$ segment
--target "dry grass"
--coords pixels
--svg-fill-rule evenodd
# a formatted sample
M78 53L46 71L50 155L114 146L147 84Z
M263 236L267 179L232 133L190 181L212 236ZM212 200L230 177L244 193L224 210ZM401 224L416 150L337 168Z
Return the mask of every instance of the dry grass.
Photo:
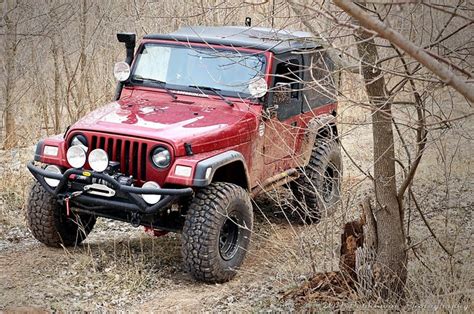
M26 162L32 158L34 150L30 148L25 149L18 149L10 151L0 151L0 238L7 229L16 227L24 229L25 223L23 212L23 207L28 194L29 186L32 181L32 178L26 168Z

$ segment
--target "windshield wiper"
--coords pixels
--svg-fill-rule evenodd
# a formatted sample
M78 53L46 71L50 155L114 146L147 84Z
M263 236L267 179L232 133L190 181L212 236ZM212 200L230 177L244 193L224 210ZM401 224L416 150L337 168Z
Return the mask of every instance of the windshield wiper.
M167 93L174 99L175 99L176 101L177 97L170 89L166 87L166 82L159 80L151 78L146 78L139 76L136 75L132 77L132 81L139 81L143 82L146 81L158 84L160 85L160 87L164 88Z
M202 90L212 91L215 95L219 96L222 100L231 106L234 106L234 104L220 93L220 89L218 89L210 87L204 86L190 85L187 87L199 89L202 93Z

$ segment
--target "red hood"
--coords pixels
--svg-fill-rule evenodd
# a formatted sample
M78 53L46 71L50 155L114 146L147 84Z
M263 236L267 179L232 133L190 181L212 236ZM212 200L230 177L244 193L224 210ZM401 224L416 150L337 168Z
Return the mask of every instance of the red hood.
M255 115L250 113L248 104L242 103L232 107L219 100L208 98L201 100L202 104L191 102L166 100L161 98L154 100L149 100L141 98L130 98L111 103L90 113L74 124L70 131L79 130L119 134L165 142L174 146L177 156L185 155L184 143L190 143L194 153L216 150L249 141L250 137L250 120L255 119Z

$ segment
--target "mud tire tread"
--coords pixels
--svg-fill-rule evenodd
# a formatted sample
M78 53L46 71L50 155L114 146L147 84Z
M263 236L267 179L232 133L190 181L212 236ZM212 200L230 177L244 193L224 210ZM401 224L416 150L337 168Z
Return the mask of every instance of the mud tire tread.
M325 208L330 210L340 198L340 186L342 175L342 163L340 145L338 141L326 139L318 139L315 142L308 165L303 169L299 178L293 182L290 186L294 196L296 203L301 202L306 206L306 210L300 211L300 215L304 223L318 223L321 217L321 211ZM319 193L315 193L315 187L318 188L326 166L328 162L336 163L335 166L339 173L337 190L334 200L329 204L324 202ZM301 204L297 204L296 207L301 207Z
M81 243L87 236L94 227L96 220L95 216L85 215L75 215L69 218L65 216L63 207L59 205L56 199L42 187L39 182L35 182L32 186L28 198L26 212L26 217L29 228L35 238L39 241L50 247L71 246L75 246Z
M247 192L239 186L234 184L221 182L216 182L197 192L188 209L183 230L183 239L182 252L185 268L190 273L198 280L210 283L222 283L230 280L236 275L238 267L242 264L244 258L249 244L250 233L252 229L253 221L253 217L251 201ZM228 204L235 202L240 205L241 213L248 230L242 228L243 238L239 243L240 248L238 250L235 257L230 261L224 261L220 255L218 245L220 229L226 218Z

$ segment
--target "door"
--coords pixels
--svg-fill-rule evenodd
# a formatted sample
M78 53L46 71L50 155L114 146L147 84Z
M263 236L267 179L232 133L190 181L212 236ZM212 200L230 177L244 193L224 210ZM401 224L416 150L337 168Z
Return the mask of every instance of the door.
M274 64L274 76L270 92L269 102L264 119L265 130L264 145L264 158L265 164L269 164L278 163L277 170L284 170L289 168L288 164L294 156L297 143L299 129L301 122L300 117L302 105L301 84L301 75L302 59L301 55L294 55L289 54L281 56L276 56Z

